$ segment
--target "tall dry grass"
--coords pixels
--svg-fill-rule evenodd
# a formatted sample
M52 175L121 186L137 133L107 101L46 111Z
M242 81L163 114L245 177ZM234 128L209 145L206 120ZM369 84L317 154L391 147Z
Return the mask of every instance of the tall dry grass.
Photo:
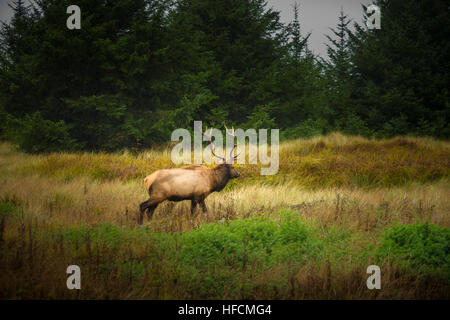
M450 170L450 143L431 139L403 137L387 140L371 141L361 137L350 137L335 133L325 137L320 137L309 140L298 140L282 143L280 147L279 160L279 171L276 175L260 176L260 165L236 165L242 174L240 181L235 181L230 185L247 184L284 185L288 183L310 189L321 189L325 187L345 187L366 188L400 186L413 182L427 183L442 179L448 180ZM135 155L126 151L119 154L94 153L80 153L76 154L56 153L40 156L28 156L26 164L17 167L16 174L48 176L67 182L79 177L87 177L100 181L119 180L123 181L140 180L151 172L160 169L173 167L168 148L161 151L147 151ZM7 144L0 147L0 153L13 157ZM16 159L20 165L25 159ZM247 148L245 158L249 157Z

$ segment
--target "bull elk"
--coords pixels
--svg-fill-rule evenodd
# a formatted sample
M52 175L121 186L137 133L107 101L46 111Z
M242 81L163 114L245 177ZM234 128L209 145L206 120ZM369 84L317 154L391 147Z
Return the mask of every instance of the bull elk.
M211 138L212 128L210 133L202 133L209 141L212 154L223 161L211 169L200 165L195 165L177 168L159 170L146 177L144 181L145 186L150 198L140 204L140 209L139 224L143 224L144 213L147 212L147 216L150 221L155 210L160 203L167 200L174 201L191 200L191 214L193 214L198 204L202 207L203 212L207 212L207 208L205 202L206 197L213 192L220 191L224 188L230 179L238 178L241 174L233 167L233 161L237 159L238 155L233 156L233 152L236 146L235 144L231 151L228 159L220 156L215 153L215 148ZM229 131L225 125L226 132L230 135L234 137L234 127Z

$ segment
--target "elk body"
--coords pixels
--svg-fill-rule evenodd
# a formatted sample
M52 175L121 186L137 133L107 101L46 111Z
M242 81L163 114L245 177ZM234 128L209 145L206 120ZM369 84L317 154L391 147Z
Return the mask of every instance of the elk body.
M230 179L238 178L240 174L234 167L231 162L238 157L232 155L234 148L230 151L230 158L227 159L219 156L214 153L214 146L209 135L210 144L213 155L221 159L224 162L212 168L196 165L178 168L159 170L146 177L144 183L149 196L148 200L141 203L140 208L139 224L143 223L144 214L147 210L147 218L151 219L155 210L160 203L167 200L174 201L191 200L191 214L193 214L198 204L202 207L203 212L207 212L207 208L205 202L206 197L212 192L221 191L226 185ZM230 132L226 131L234 137L234 130Z

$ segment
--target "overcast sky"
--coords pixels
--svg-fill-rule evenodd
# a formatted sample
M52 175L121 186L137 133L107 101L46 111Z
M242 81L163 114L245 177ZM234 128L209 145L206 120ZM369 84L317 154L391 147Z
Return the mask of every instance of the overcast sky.
M303 34L312 31L309 44L310 48L313 52L326 56L326 48L324 44L327 41L324 34L330 34L329 27L335 27L337 23L340 10L342 6L345 13L354 21L362 23L362 11L361 4L369 5L373 0L297 0L300 5L300 21ZM280 12L282 22L290 22L293 18L293 5L295 0L266 0L269 6ZM0 0L0 20L5 21L9 21L12 13L8 5L13 0ZM72 1L76 5L76 0Z
M324 43L328 41L324 35L333 33L328 28L335 28L338 22L338 17L342 6L346 15L353 21L362 24L363 12L361 4L368 5L374 2L371 0L284 0L266 0L269 6L280 12L281 21L285 23L292 21L294 16L293 9L294 1L299 4L300 17L299 18L303 35L312 32L309 41L309 48L315 53L326 56L326 47Z

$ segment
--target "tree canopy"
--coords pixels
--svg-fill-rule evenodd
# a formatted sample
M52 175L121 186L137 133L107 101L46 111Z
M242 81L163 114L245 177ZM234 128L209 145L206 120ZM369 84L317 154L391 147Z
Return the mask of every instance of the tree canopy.
M66 26L66 8L73 3L65 0L37 0L28 5L22 0L12 1L13 17L10 23L3 23L0 30L0 133L2 138L13 141L26 151L37 152L68 149L103 150L109 151L140 146L149 147L169 140L171 131L177 128L192 128L193 120L202 120L212 126L233 125L245 128L281 128L282 138L305 137L337 130L352 134L380 137L399 135L428 135L446 139L450 136L448 125L450 112L448 85L449 81L449 14L447 2L442 0L385 0L375 1L382 11L382 27L378 30L368 30L365 26L354 23L354 29L344 11L337 13L337 23L328 36L328 56L324 58L314 55L308 48L309 34L302 34L301 26L302 4L293 4L293 22L281 24L279 12L268 8L265 0L239 0L223 1L201 0L122 0L118 1L80 0L76 3L81 9L81 29L69 30Z

